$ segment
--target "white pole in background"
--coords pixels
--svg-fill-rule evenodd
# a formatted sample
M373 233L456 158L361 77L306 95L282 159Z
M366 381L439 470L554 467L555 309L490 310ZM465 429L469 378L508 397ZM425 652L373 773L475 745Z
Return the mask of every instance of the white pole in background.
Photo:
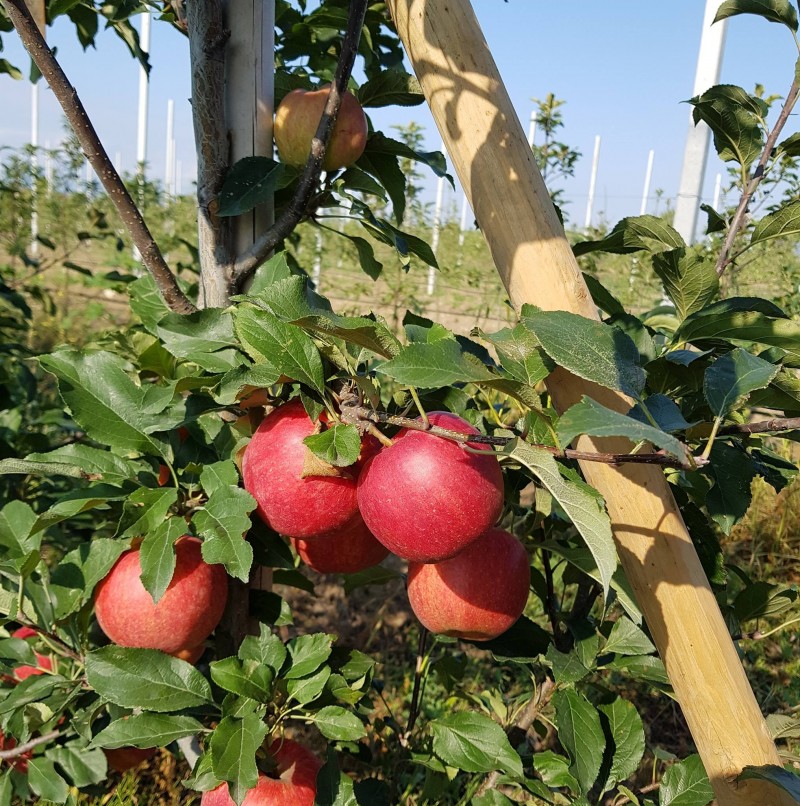
M529 123L528 135L528 139L529 147L533 148L535 140L536 131L537 125L537 113L535 110L531 112Z
M688 245L694 241L696 224L707 160L711 129L702 121L695 126L690 114L689 127L685 146L683 164L674 218L674 226ZM712 25L714 17L723 0L706 0L705 11L693 92L695 97L719 82L727 25L727 19Z
M431 237L431 248L435 256L438 247L441 223L441 218L444 196L444 190L445 178L440 176L437 186L437 191ZM433 294L435 286L435 269L431 266L428 273L427 288L427 295ZM444 147L444 143L442 142L440 149L447 157Z
M715 181L715 186L712 207L717 211L719 211L719 206L721 194L721 187L722 177L721 173L717 173Z
M642 201L640 209L640 215L645 215L647 208L653 169L654 157L654 151L652 148L649 152L645 177L643 191Z
M174 143L174 100L169 98L167 106L166 141L166 157L164 185L166 200L168 201L171 195L173 178L174 154L173 155Z
M174 194L176 197L180 197L182 193L182 161L178 160L176 161L175 182Z
M588 198L584 228L588 230L591 226L598 168L601 139L600 135L596 135L595 140L594 151L591 172Z
M139 201L140 209L143 205L144 195L144 184L146 172L148 121L149 95L149 81L148 74L144 67L140 65L139 72L139 85L137 131L136 174L138 178L139 190ZM150 48L151 13L148 9L142 15L139 36L141 50L149 55ZM135 244L132 251L134 260L140 260L140 254Z
M458 245L460 249L462 247L465 239L465 234L467 226L467 217L469 206L466 195L464 194L461 210Z
M31 254L35 257L39 251L38 237L39 231L36 186L36 176L38 165L39 108L39 82L37 81L31 84L31 145L32 149L30 161L33 179L32 203L30 227L31 231Z

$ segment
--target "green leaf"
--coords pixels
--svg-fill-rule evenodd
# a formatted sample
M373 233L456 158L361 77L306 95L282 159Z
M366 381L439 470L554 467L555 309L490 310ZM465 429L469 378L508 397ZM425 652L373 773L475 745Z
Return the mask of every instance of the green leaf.
M89 684L102 696L114 704L127 708L146 708L151 711L164 712L200 706L212 702L211 691L208 682L194 666L156 650L130 648L111 645L89 652L86 657L86 673Z
M547 649L547 659L552 666L555 681L559 684L578 682L590 673L590 669L585 666L574 650L568 653L563 653L557 650L553 644Z
M567 446L580 434L604 437L611 436L625 436L634 444L640 441L647 441L683 461L687 459L687 448L676 438L650 425L605 407L585 395L581 401L562 414L557 423L557 431L561 442Z
M670 433L687 430L700 421L687 422L677 404L665 395L657 393L647 397L645 401L636 405L629 411L627 416L644 423L650 422L642 407L646 405L647 411L662 431Z
M552 641L552 636L535 622L523 615L504 633L497 637L488 641L483 641L473 644L481 649L490 651L494 657L502 661L509 660L519 663L535 663L539 656L545 654Z
M396 580L404 578L402 574L395 570L378 565L355 573L346 575L343 584L344 592L349 595L354 590L358 588L370 585L383 585Z
M618 222L606 237L597 241L581 242L572 247L576 257L595 251L599 251L617 254L625 254L642 250L657 252L667 249L678 249L686 246L680 234L660 217L645 215L624 218Z
M37 515L29 505L21 501L12 500L0 510L0 549L4 549L0 554L4 561L8 561L20 573L25 567L27 575L38 562L39 552L42 537L41 530L37 529ZM26 567L32 563L32 568Z
M7 60L3 58L0 58L0 75L5 74L16 80L24 80L24 74Z
M65 803L69 795L69 788L67 782L56 772L52 761L45 757L39 756L28 760L28 783L32 791L41 798L59 804Z
M800 324L787 319L765 314L757 310L719 310L715 304L687 318L677 331L674 337L675 342L692 342L702 349L705 344L713 345L730 343L747 347L753 342L779 348L788 352L783 361L787 366L800 366Z
M368 350L382 357L389 358L397 355L401 349L401 344L384 323L367 317L347 317L338 315L329 311L315 309L313 313L294 320L294 324L321 334L335 337Z
M679 763L672 765L664 774L661 782L659 806L707 806L714 796L713 790L699 755L692 755Z
M210 746L213 773L217 779L228 782L230 794L237 803L241 803L247 791L255 787L258 780L258 771L255 754L263 742L268 730L266 724L256 714L250 714L242 718L224 717L211 735Z
M678 317L681 321L691 314L703 308L717 295L719 288L719 279L713 262L702 253L681 248L653 255L652 262L654 271L661 280L668 296L675 305Z
M203 506L193 514L192 523L198 534L203 537L202 552L203 559L209 564L223 564L230 575L247 582L253 559L253 549L244 538L251 525L249 514L256 506L256 502L250 494L238 487L228 487L215 490Z
M302 440L312 453L324 462L339 467L346 467L352 465L358 460L361 449L361 437L355 426L344 424L337 424L320 433L311 435Z
M112 353L100 352L85 354L79 351L68 349L40 357L43 367L57 376L60 394L78 424L96 441L120 450L152 455L164 455L165 443L150 434L153 428L153 412L146 406L146 390L136 385L124 370L122 359Z
M534 770L541 776L543 781L550 787L565 787L572 793L577 792L579 784L569 770L569 760L565 757L548 750L534 754L533 759Z
M318 773L316 781L317 789L316 793L315 806L359 806L359 802L355 796L353 780L339 769L338 757L335 749L329 745L327 749L327 757L326 762ZM363 804L372 806L371 802L367 801Z
M494 346L503 369L513 378L532 387L546 378L554 368L553 363L540 347L539 343L530 330L520 323L513 328L505 328L489 335L478 329L473 333Z
M573 689L563 689L555 692L553 699L555 707L559 741L570 757L570 772L579 783L581 793L586 794L592 787L599 773L606 745L606 740L602 728L599 714L595 708L584 696Z
M259 636L246 636L239 647L238 656L243 660L254 660L272 669L277 677L288 654L285 646L278 636L272 634L266 626L261 624Z
M255 156L244 158L236 162L227 173L218 197L219 205L218 215L225 217L242 215L261 204L271 202L275 190L279 185L284 176L285 166L267 157Z
M642 655L655 652L656 648L643 630L626 617L620 617L615 621L604 646L603 653L610 652L625 655Z
M335 230L332 231L351 241L356 248L360 265L362 269L371 279L376 280L380 277L383 269L383 264L376 259L374 249L371 243L364 238Z
M582 378L619 391L638 399L644 389L645 373L641 366L639 353L633 341L619 329L564 311L540 311L524 306L522 322L536 337L545 351L555 363Z
M105 780L107 773L107 763L105 755L100 749L91 749L74 742L67 745L49 748L46 752L47 758L59 765L75 787L81 788L100 783Z
M233 320L231 312L217 308L208 308L187 315L183 314L171 313L162 318L157 324L156 332L169 352L176 357L192 361L208 371L227 371L235 361L231 357L230 348L237 346L233 328Z
M78 443L66 445L46 453L32 453L27 456L26 460L43 466L43 472L47 474L47 467L50 463L70 465L81 477L96 477L109 484L117 484L136 479L137 474L145 465L121 457L109 451Z
M434 388L451 385L456 383L489 381L497 377L473 357L462 352L462 348L455 340L443 339L433 343L413 343L408 345L394 358L377 367L378 372L393 378L402 384L422 388Z
M326 738L337 741L358 741L366 735L364 724L353 714L340 706L326 706L315 714L308 716Z
M798 19L796 10L789 0L725 0L719 7L714 19L715 23L729 17L741 14L754 14L762 17L770 22L784 24L793 31L798 31Z
M521 779L523 774L522 765L519 755L515 752L502 728L487 715L476 712L461 712L447 715L431 721L429 725L433 738L433 752L448 765L469 772L490 772L496 770L501 770Z
M485 793L472 798L470 802L470 806L513 806L514 802L495 789L491 789Z
M62 618L78 609L90 599L97 583L104 579L123 552L128 548L126 541L103 538L95 538L90 542L86 542L64 555L52 572L51 577L51 588L56 594L58 605L56 613L58 618Z
M140 547L141 581L155 603L159 601L166 591L174 575L176 560L174 549L174 542L186 533L186 521L179 517L175 517L163 522L151 532L147 534Z
M282 322L272 314L266 311L242 307L237 310L235 324L237 332L246 350L256 363L270 367L274 370L275 382L283 375L305 384L321 394L324 389L324 369L318 349L309 336L296 326Z
M756 356L741 348L737 348L717 359L705 372L703 388L705 397L716 416L722 418L733 408L742 405L752 391L765 388L776 376L780 367Z
M163 524L171 507L177 503L178 490L174 488L155 489L145 488L139 488L127 497L124 507L122 519L120 525L121 537L142 537Z
M116 719L94 737L92 742L96 747L119 748L131 746L141 748L162 747L182 737L201 734L207 729L194 717L171 714L140 713Z
M775 616L789 609L796 601L799 593L793 588L785 585L769 583L765 581L757 581L744 588L735 598L733 606L737 619L741 622Z
M737 777L737 781L752 779L767 781L792 796L796 801L800 802L800 778L795 774L776 765L755 766L749 765L744 767L742 773Z
M300 704L305 705L311 702L321 695L331 675L331 668L324 665L321 669L307 676L301 678L297 678L287 681L287 691L289 698L294 700Z
M271 669L267 666L262 665L256 660L241 660L236 657L230 657L210 663L210 669L212 680L219 686L227 691L264 703L269 702L272 694L272 685L273 675Z
M614 746L610 771L603 790L608 791L620 782L625 780L637 770L645 749L645 737L642 721L634 705L618 696L612 703L599 706L599 711L606 717L608 729Z
M402 70L394 68L382 71L362 85L356 94L363 107L407 106L414 106L424 103L424 95L416 78Z
M745 516L752 499L751 484L757 474L753 462L747 454L739 448L717 441L712 448L708 473L715 481L714 485L707 494L705 504L709 514L726 534L730 534L731 528Z
M291 665L284 675L287 680L303 677L317 670L330 656L332 649L333 636L321 633L303 635L291 640L288 645L288 649L291 659Z
M611 578L617 567L618 562L609 519L602 499L585 485L566 480L560 473L555 459L545 450L535 448L517 440L504 449L505 453L529 469L561 506L572 521L595 560L605 597L607 597Z
M800 201L794 201L780 207L776 212L766 215L757 222L753 230L750 241L751 245L779 237L794 238L800 233Z
M715 148L721 160L725 162L735 161L745 170L749 170L750 166L759 156L763 148L764 134L761 125L762 110L758 100L739 87L731 85L717 85L689 101L694 106L693 117L695 122L704 121L713 133Z
M233 461L228 460L205 465L200 475L200 483L206 495L210 496L219 490L228 490L228 488L238 486L239 480L239 474L236 466Z

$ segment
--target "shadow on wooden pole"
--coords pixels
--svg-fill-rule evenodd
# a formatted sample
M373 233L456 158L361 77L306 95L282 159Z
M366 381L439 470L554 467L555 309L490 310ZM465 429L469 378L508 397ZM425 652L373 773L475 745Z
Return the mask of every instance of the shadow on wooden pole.
M528 302L549 310L566 310L597 320L597 312L560 224L517 117L468 0L388 0L389 8L449 153L515 309ZM612 466L586 462L582 467L585 476L606 498L620 558L649 626L721 806L790 806L795 800L762 781L732 782L745 765L781 764L710 587L665 478L658 468L642 465ZM548 387L560 411L588 395L617 411L628 411L630 400L558 370ZM580 449L623 453L632 447L626 440L580 438Z

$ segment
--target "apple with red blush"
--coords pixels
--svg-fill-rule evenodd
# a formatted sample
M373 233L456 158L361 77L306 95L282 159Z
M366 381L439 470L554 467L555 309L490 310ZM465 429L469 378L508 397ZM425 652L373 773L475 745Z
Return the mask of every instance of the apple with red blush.
M456 555L493 526L501 513L504 497L502 472L493 451L480 443L467 443L468 447L481 451L477 454L466 450L462 443L419 430L402 429L394 439L393 443L368 460L359 476L357 498L359 510L368 528L387 549L402 558L417 563L437 562ZM466 435L478 435L478 430L465 420L449 412L432 412L428 414L430 424Z
M377 441L371 436L362 441L361 459L350 468L330 468L330 475L316 475L313 466L309 471L308 460L314 456L303 441L320 427L310 419L300 399L295 399L277 408L264 418L245 449L242 459L242 472L245 489L256 499L258 516L273 530L288 537L311 539L323 536L344 527L358 515L356 484L364 460L379 449Z
M426 564L410 562L408 572L408 598L413 611L424 627L435 633L478 641L491 640L508 630L523 613L528 597L530 585L530 562L527 552L515 536L501 529L492 528L457 555L441 562Z
M95 597L95 613L100 626L111 641L122 646L156 649L175 656L192 657L198 652L202 655L202 644L217 626L226 605L228 582L224 566L205 563L201 553L201 541L195 537L183 536L174 545L176 564L173 577L161 599L156 603L141 582L140 548L135 548L125 552L98 586Z
M322 766L320 759L304 746L290 739L276 739L269 747L267 751L271 768L270 773L260 772L256 786L248 792L241 806L314 806L316 798L316 783L317 775ZM213 789L204 793L201 800L201 806L235 806L235 801L231 798L227 782Z
M389 555L389 551L374 536L369 530L360 515L356 515L348 524L325 535L311 539L290 538L291 543L305 564L320 573L329 574L355 573L378 564Z
M312 143L328 98L329 84L315 90L296 89L288 93L278 105L273 126L273 134L281 161L291 166L300 167L305 165L310 155ZM365 150L368 132L367 120L360 103L352 93L344 92L341 98L341 103L322 165L323 170L330 171L349 166L356 162Z

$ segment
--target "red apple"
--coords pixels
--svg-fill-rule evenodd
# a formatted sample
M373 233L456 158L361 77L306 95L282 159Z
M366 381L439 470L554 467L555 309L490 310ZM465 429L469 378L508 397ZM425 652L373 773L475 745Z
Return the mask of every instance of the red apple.
M316 795L316 777L323 763L303 745L288 739L280 739L273 742L268 751L276 765L274 777L261 773L255 788L250 790L244 799L242 806L314 806ZM200 806L235 806L235 802L230 796L227 782L203 794Z
M310 154L312 142L321 118L329 93L329 84L317 90L311 91L297 89L287 94L278 106L274 123L274 138L281 160L290 165L300 167L306 164ZM362 154L365 148L368 131L366 118L358 99L347 91L343 96L333 131L322 166L324 170L329 171L352 165Z
M25 752L18 756L12 758L7 761L14 769L23 774L27 774L28 770L28 761L32 756L32 750ZM11 736L7 736L0 730L0 751L5 750L12 750L17 746L17 742L15 738Z
M32 676L45 674L44 670L53 671L53 665L52 658L37 652L35 655L37 662L37 666L23 665L19 666L14 669L13 676L18 682ZM28 627L21 627L10 634L15 638L25 639L39 635L37 631Z
M415 562L436 562L456 555L494 524L502 510L504 496L502 475L498 461L490 449L486 456L469 453L459 443L421 431L403 430L396 437L392 446L383 449L366 463L358 481L358 506L369 529L390 551L405 559ZM434 412L427 415L432 424L464 434L478 434L478 430L461 418L448 412ZM473 448L487 448L479 444L468 443Z
M242 470L245 489L257 500L259 514L266 524L279 533L296 538L312 538L321 536L346 526L357 514L356 481L362 462L344 469L344 476L302 476L306 457L312 455L302 440L313 433L315 427L299 399L278 407L264 419L249 442L242 459ZM362 457L378 449L377 442L370 437L363 441Z
M183 649L170 653L172 656L192 664L196 663L204 653L206 647L204 643L201 643L200 645Z
M163 487L169 482L172 477L168 466L164 464L160 464L159 467L158 479L157 480L158 486Z
M138 766L155 755L157 748L146 748L125 747L113 749L103 749L109 767L116 772L123 773Z
M192 536L183 536L175 543L176 565L173 577L164 595L156 604L141 582L140 552L138 548L125 552L98 586L95 601L96 616L103 631L114 642L123 646L159 649L171 655L202 644L218 623L225 607L227 596L227 575L222 565L209 565L202 560L201 541Z
M419 620L431 632L479 641L489 640L503 633L515 623L525 609L530 585L530 563L525 549L513 535L501 529L492 528L456 556L438 563L428 564L410 563L408 573L408 596L412 609Z
M341 528L323 536L307 540L299 538L290 538L292 545L305 563L310 567L320 573L330 574L339 573L353 573L377 565L390 553L374 536L369 530L360 515L356 515L353 520Z

